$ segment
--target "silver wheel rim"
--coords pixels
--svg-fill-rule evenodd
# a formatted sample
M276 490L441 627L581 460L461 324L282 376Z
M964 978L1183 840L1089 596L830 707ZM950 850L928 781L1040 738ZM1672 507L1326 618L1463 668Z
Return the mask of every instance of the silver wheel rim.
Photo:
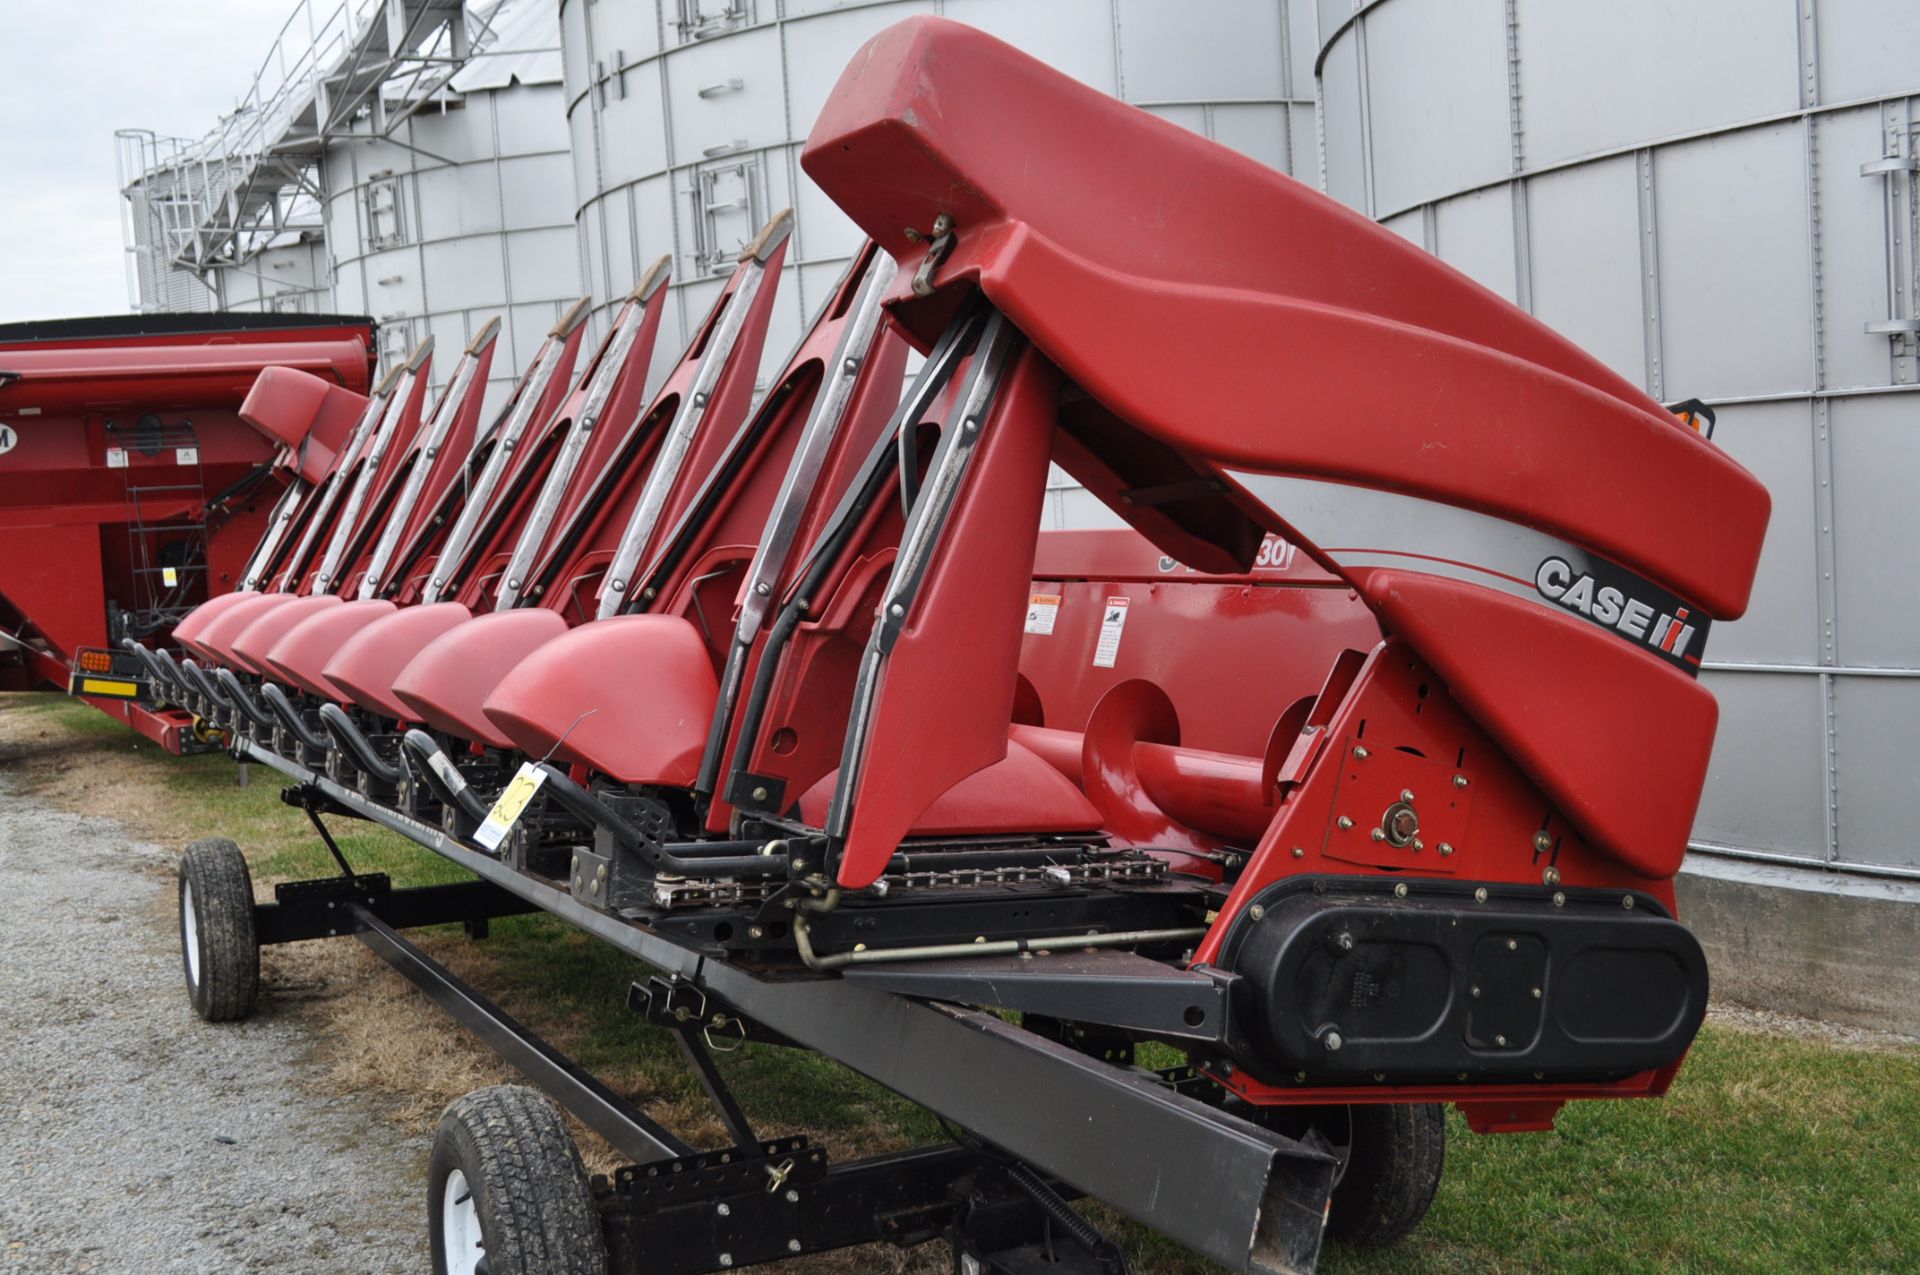
M442 1205L441 1255L447 1275L473 1275L485 1252L479 1217L470 1186L463 1172L457 1168L450 1171L443 1186Z
M182 939L188 979L191 986L197 987L200 980L200 960L197 917L193 888L189 885L181 893L181 919Z

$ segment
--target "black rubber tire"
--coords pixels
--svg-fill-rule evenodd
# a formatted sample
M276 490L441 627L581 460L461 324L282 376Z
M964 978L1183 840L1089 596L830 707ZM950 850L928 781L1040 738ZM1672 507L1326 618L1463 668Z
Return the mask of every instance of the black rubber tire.
M1405 1236L1424 1219L1435 1197L1444 1169L1446 1141L1445 1113L1442 1104L1357 1104L1349 1107L1350 1141L1345 1170L1332 1194L1326 1234L1332 1238L1353 1245L1384 1245Z
M189 844L179 864L178 904L182 946L182 970L193 1009L208 1022L228 1022L246 1018L256 1006L259 984L259 951L254 927L252 886L247 863L237 844L228 839L207 839ZM186 903L190 892L193 904L196 936L189 936L186 920ZM190 941L198 951L189 953Z
M467 1181L479 1219L489 1275L606 1275L607 1257L598 1211L592 1199L586 1170L555 1104L540 1092L523 1086L503 1085L473 1091L452 1103L443 1114L436 1133L429 1168L428 1207L434 1275L448 1275L443 1242L443 1196L450 1172L458 1168Z

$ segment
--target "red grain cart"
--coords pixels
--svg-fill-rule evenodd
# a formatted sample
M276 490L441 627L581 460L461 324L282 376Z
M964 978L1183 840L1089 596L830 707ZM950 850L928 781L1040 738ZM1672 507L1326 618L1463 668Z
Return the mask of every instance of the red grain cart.
M123 675L105 650L79 664L82 648L106 648L129 636L143 643L164 643L173 623L202 601L232 589L282 487L278 466L301 447L305 437L278 437L243 417L238 410L262 369L275 365L303 369L357 393L367 391L373 364L373 325L370 319L334 316L217 313L68 319L0 326L0 691L74 683L92 702L177 751L186 716L153 712L139 702L140 679Z

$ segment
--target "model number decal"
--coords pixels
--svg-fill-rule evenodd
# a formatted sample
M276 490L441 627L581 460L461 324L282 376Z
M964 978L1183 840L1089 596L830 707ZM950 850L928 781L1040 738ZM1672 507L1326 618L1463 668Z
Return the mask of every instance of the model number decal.
M1582 569L1562 557L1551 556L1539 562L1533 583L1540 596L1650 651L1692 675L1697 670L1710 621L1694 607L1622 569L1595 559Z

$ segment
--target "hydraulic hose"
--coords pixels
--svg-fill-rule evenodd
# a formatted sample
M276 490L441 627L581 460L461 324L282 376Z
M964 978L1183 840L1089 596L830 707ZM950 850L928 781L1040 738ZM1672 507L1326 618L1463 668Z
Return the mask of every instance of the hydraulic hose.
M422 763L418 770L439 799L467 816L476 826L488 816L489 808L475 794L455 764L427 732L414 728L406 731L402 739L403 755L410 752Z
M257 725L270 727L274 720L269 710L261 708L248 693L243 685L232 671L224 668L214 671L214 677L234 707L244 716Z
M319 708L319 715L323 726L352 757L358 766L384 784L397 785L406 778L406 772L402 767L391 764L381 757L343 709L336 704L326 703Z
M314 733L278 686L268 682L262 688L261 694L274 714L289 731L304 747L323 753L328 749L328 741L324 736Z
M574 782L566 773L548 763L539 766L545 776L544 786L555 802L584 822L607 830L617 841L640 852L653 868L686 877L717 877L741 875L773 875L785 869L785 859L761 854L742 855L684 856L653 844L644 834L599 797Z

